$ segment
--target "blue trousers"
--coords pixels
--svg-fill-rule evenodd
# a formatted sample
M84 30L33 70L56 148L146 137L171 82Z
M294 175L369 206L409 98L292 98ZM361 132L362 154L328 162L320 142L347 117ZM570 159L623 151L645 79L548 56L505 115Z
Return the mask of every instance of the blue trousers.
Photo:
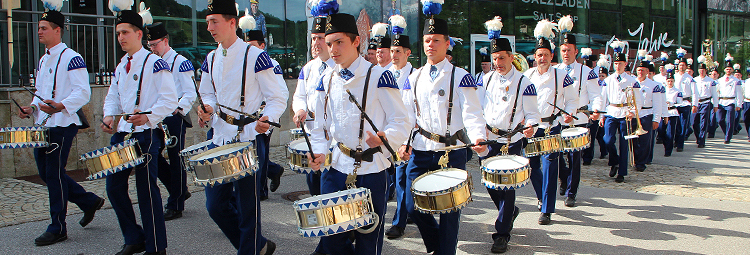
M596 144L599 139L598 137L600 132L600 128L597 121L592 121L585 127L589 128L590 136L590 144L589 148L584 149L582 154L582 158L583 162L592 162L594 157L595 147ZM601 147L602 154L606 154L605 149Z
M270 151L270 138L271 134L258 134L255 139L256 145L257 150L256 151L259 164L258 174L260 175L258 179L259 197L268 197L268 175L273 176L277 175L282 171L282 167L275 163L270 161L269 153Z
M178 116L168 116L162 122L167 125L169 134L177 137L177 143L175 147L171 148L166 148L169 159L164 158L159 152L158 163L158 178L163 183L169 194L165 208L168 209L180 211L184 210L185 195L187 194L187 173L184 168L183 162L179 153L184 147L185 141L186 125L183 119Z
M649 132L651 144L650 142L650 150L647 159L646 164L651 164L653 160L655 142L657 138L658 137L659 137L658 133L661 128L661 120L657 120L655 121L659 121L659 125L656 130L651 130L653 131Z
M554 213L557 190L557 182L559 171L559 158L562 153L558 152L550 154L532 157L529 158L531 170L530 178L536 193L537 199L542 202L542 213ZM560 134L561 130L560 124L551 128L550 135ZM545 129L538 128L534 137L541 137L545 136Z
M370 189L374 212L379 216L380 220L377 226L369 226L368 228L374 227L377 229L368 234L364 234L354 231L356 245L353 245L349 238L351 233L347 232L321 237L320 244L327 253L331 254L350 255L354 254L361 255L380 255L382 251L384 232L385 213L387 205L386 189L387 187L387 174L385 170L379 172L365 175L357 175L356 186ZM332 168L321 174L322 192L324 194L345 190L347 189L345 182L348 175Z
M460 210L450 213L440 214L440 220L439 225L434 216L435 215L422 213L416 210L411 189L414 180L424 173L431 171L441 169L437 162L445 152L438 152L413 150L407 166L407 179L405 191L407 193L405 205L410 216L418 228L420 232L428 253L434 251L435 255L456 254L458 235L460 220ZM454 168L465 169L467 158L466 148L450 151L448 167Z
M642 128L649 133L647 133L638 137L634 147L635 151L633 152L635 158L636 166L643 167L649 162L649 156L653 150L652 142L654 132L652 124L654 115L650 114L639 118L642 126Z
M495 224L495 233L492 234L492 239L494 240L501 237L508 239L510 238L510 227L512 223L514 212L520 209L515 204L516 196L516 192L514 189L508 190L499 190L486 188L488 193L499 212ZM509 145L508 154L521 156L522 149L526 145L524 144L525 138ZM500 144L493 144L488 146L489 151L486 157L480 157L481 161L494 156L500 155L500 150L505 143Z
M396 198L397 204L396 209L392 223L393 226L397 226L405 229L407 223L408 213L406 206L404 205L407 194L411 193L406 191L407 173L407 165L403 163L403 165L396 167L394 177L395 175L395 188Z
M387 184L387 196L388 200L390 200L395 196L396 188L396 186L395 165L391 165L390 167L386 169L387 175L388 173ZM390 173L392 172L393 174Z
M563 157L559 157L559 178L561 182L565 182L567 187L565 195L574 199L575 199L580 182L582 154L583 155L585 151L576 151L574 152L562 153ZM582 124L580 125L575 125L578 127L585 127L589 124ZM563 158L567 156L567 160ZM593 150L592 155L593 157Z
M744 102L742 108L742 115L744 120L745 128L746 131L748 135L748 139L750 142L750 102Z
M133 245L145 242L147 252L153 252L165 250L167 246L167 239L160 192L157 182L158 168L158 158L159 150L163 143L158 134L162 130L148 129L142 132L133 133L131 137L136 139L141 151L145 156L146 163L140 165L135 168L135 173L137 196L139 202L140 216L143 226L138 225L128 192L128 178L133 169L126 169L106 177L106 191L117 217L126 245ZM127 133L119 132L112 135L111 144L121 143Z
M661 134L661 138L665 151L665 156L671 156L674 146L674 141L676 133L679 132L676 127L679 121L678 116L673 116L668 118L670 120L666 123L662 122L661 128L663 132L658 132Z
M46 231L56 234L67 234L66 219L68 201L77 205L81 210L86 211L94 208L99 199L94 193L88 192L80 185L67 175L65 169L72 142L78 131L78 127L74 125L66 127L53 127L48 129L48 138L50 144L57 144L57 147L53 146L34 149L34 155L38 170L39 176L47 185L50 209L51 222Z
M725 141L731 141L735 128L735 117L736 117L735 113L736 109L734 104L731 104L727 106L719 105L717 113L717 120L718 124L721 128L725 135Z
M627 131L627 123L626 118L614 118L610 116L606 116L604 127L605 131L605 137L604 139L608 149L609 157L608 166L619 166L618 175L627 176L629 146L627 140L625 140L624 135ZM618 148L616 144L619 136L619 155L618 152Z
M697 144L700 145L705 145L705 142L709 129L711 112L713 111L713 104L709 102L705 103L701 103L698 107L698 112L696 115L696 122L694 125L696 130Z
M679 115L679 119L677 125L677 132L675 135L675 141L676 147L680 149L684 148L684 144L685 140L687 140L690 127L691 106L685 106L681 107L677 107Z

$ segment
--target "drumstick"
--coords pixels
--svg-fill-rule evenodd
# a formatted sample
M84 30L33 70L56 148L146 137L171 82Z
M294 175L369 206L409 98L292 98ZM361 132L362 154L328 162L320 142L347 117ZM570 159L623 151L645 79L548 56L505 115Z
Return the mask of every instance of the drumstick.
M121 116L128 117L133 115L148 114L152 114L152 111L141 111L143 112L130 113L116 114L110 116L114 117Z
M23 114L28 114L20 105L15 99L11 97L11 99L14 103L20 110ZM30 116L25 117L28 118L30 118Z
M195 79L195 76L191 76L192 81L193 81L197 97L198 102L202 110L207 113L207 111L205 107L201 96L199 90L197 83ZM203 124L208 125L208 121L202 121Z
M110 126L102 120L99 121L103 124L103 125L109 129L112 129L111 126Z
M50 107L54 109L58 109L52 105L48 103L44 102L46 100L36 94L32 91L26 87L23 87L23 88L34 96L41 100L42 102L43 103Z
M580 119L574 115L571 114L562 109L554 104L547 102L547 103L555 108L560 111L560 112L570 116L576 120Z
M250 116L257 119L255 116L232 108L221 104L217 103L217 105L228 110L241 114L248 116ZM281 128L281 125L278 123L266 120L260 122L266 123L272 126L279 128Z
M308 136L308 134L306 131L304 123L302 124L304 125L300 125L305 140L309 150L312 157L313 159L315 154L313 152L312 146Z
M362 115L368 122L371 126L373 130L377 133L380 131L378 129L373 122L360 105L356 99L351 92L347 89L346 91L348 94L350 99L357 107L360 111ZM390 145L386 140L384 136L382 136L378 135L378 136L381 140L383 144L386 148L393 156L397 155Z
M458 145L450 146L445 147L434 150L435 151L440 151L453 150L458 149L467 148L479 145L479 146L484 145L495 144L499 142L495 140L490 140L488 141L487 141L471 144ZM501 138L511 137L517 133L521 132L524 130L531 128L537 127L539 124L534 124L529 126L519 127L515 129L500 137Z

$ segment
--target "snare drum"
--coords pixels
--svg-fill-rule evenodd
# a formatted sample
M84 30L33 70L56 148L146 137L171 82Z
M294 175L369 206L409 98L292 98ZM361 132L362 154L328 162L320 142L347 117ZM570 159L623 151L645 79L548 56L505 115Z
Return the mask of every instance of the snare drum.
M48 147L48 127L35 126L33 127L14 127L0 128L0 149L36 148Z
M472 201L471 194L472 184L470 174L465 170L454 168L447 168L439 170L427 172L414 180L411 189L416 210L423 213L433 214L454 212L463 208Z
M189 163L189 159L193 156L202 153L206 151L212 147L212 141L208 140L188 147L184 149L179 153L183 161L185 168L186 171L191 171L193 170Z
M258 171L258 164L252 142L240 142L222 146L208 150L194 156L189 159L189 164L195 172L195 183L202 186L211 186L231 182L253 174Z
M529 159L515 155L501 155L488 158L482 161L482 183L488 188L498 190L510 190L520 188L529 183L530 173Z
M307 153L309 153L309 149L306 142L303 137L289 143L287 147L287 151L291 154L289 157L289 166L294 172L306 174L315 171L309 166L308 162ZM330 167L331 163L331 152L327 150L326 159L320 170L322 171L326 170Z
M580 127L575 127L562 130L561 135L563 142L563 152L574 152L583 150L590 147L590 132L588 128Z
M121 171L127 169L135 167L145 162L145 158L141 153L140 148L136 139L130 139L120 143L80 155L80 159L86 164L89 173L88 180L98 179Z
M563 147L562 148L563 143L560 134L541 137L531 138L530 137L528 145L525 148L525 152L527 157L531 157L545 155L554 153L562 151Z
M290 141L294 141L300 138L304 138L304 134L301 128L294 128L289 130L290 134Z
M314 196L293 202L296 212L299 234L305 237L327 236L361 228L376 223L377 216L373 210L372 200L370 190L366 188L356 188L325 194Z

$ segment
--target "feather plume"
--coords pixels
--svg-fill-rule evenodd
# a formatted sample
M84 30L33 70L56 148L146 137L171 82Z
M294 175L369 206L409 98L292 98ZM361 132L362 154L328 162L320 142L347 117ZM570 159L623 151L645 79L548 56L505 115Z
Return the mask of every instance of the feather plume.
M653 60L653 56L651 55L646 55L644 59L647 61L652 62Z
M600 54L599 60L597 62L597 66L608 68L609 68L611 64L608 58L609 57L608 55Z
M555 35L555 31L559 29L557 29L557 24L551 22L546 19L539 21L534 30L534 35L536 39L544 38L548 40L554 39Z
M733 67L733 69L738 70L742 69L741 68L741 65L739 64L734 64Z
M727 53L725 59L725 61L732 61L735 59L729 54L731 53Z
M407 26L407 25L406 21L404 17L400 15L394 15L388 18L392 26L392 33L395 34L402 34Z
M141 2L139 6L139 15L142 17L143 25L146 26L153 24L153 18L150 12L150 8L146 8L145 2Z
M706 57L702 55L697 58L698 63L700 63L704 64L706 61Z
M665 69L669 72L670 72L675 69L673 68L676 67L672 64L667 64L666 66L665 64Z
M644 49L642 49L637 51L637 57L640 59L644 59L646 56L648 52Z
M421 0L421 2L423 6L422 10L424 14L428 16L437 15L442 11L442 4L444 4L444 0Z
M341 4L339 0L309 0L311 8L311 16L327 16L338 13L340 5Z
M50 10L56 11L60 11L62 9L63 5L63 0L43 0L44 5L45 9Z
M623 42L619 40L616 40L611 43L610 42L610 46L616 53L620 53L623 52L624 49L626 44Z
M592 49L590 48L582 48L581 51L581 58L586 59L588 59L593 53Z
M677 57L679 58L683 58L687 52L686 50L680 47L680 48L676 50Z
M133 0L110 0L109 3L109 7L112 12L116 14L124 10L131 10L132 4L133 6Z
M463 39L455 37L449 37L449 43L450 41L449 50L453 50L453 49L457 42L458 43L462 44L463 43Z
M490 40L500 38L501 31L503 27L503 25L501 17L497 16L494 17L494 18L490 20L485 22L485 27L487 28L488 32L488 36Z
M560 30L561 33L567 33L571 31L572 31L574 24L570 14L566 16L563 16L558 22L558 26Z
M660 60L663 61L667 61L668 59L668 54L664 52L662 52L660 56Z
M388 29L388 25L384 23L377 23L373 25L371 32L371 36L374 37L385 37L387 33Z
M686 60L687 64L688 65L693 65L693 59L691 58L689 58Z
M677 59L674 60L674 65L679 65L680 61Z
M483 55L488 55L488 49L487 47L483 47L479 49L480 54Z
M239 21L239 28L245 33L256 28L256 21L252 15L249 15L249 12L247 8L245 10L245 15L240 18Z

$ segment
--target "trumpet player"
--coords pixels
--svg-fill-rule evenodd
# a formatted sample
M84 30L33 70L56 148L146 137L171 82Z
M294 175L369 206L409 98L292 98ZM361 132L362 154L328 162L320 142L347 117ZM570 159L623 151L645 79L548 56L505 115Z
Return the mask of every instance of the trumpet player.
M608 149L610 170L609 175L611 178L616 176L615 181L619 183L623 182L627 172L629 157L628 155L630 142L626 142L625 137L632 135L631 133L635 128L632 122L643 102L643 94L634 92L640 89L640 85L635 78L625 73L625 68L627 64L627 55L623 52L625 44L617 40L609 44L615 50L614 61L614 66L615 72L604 80L601 96L597 100L595 111L599 112L606 111L605 122L600 122L600 126L604 128L605 135L604 137L605 143ZM619 147L619 155L616 144L618 137L621 141Z

